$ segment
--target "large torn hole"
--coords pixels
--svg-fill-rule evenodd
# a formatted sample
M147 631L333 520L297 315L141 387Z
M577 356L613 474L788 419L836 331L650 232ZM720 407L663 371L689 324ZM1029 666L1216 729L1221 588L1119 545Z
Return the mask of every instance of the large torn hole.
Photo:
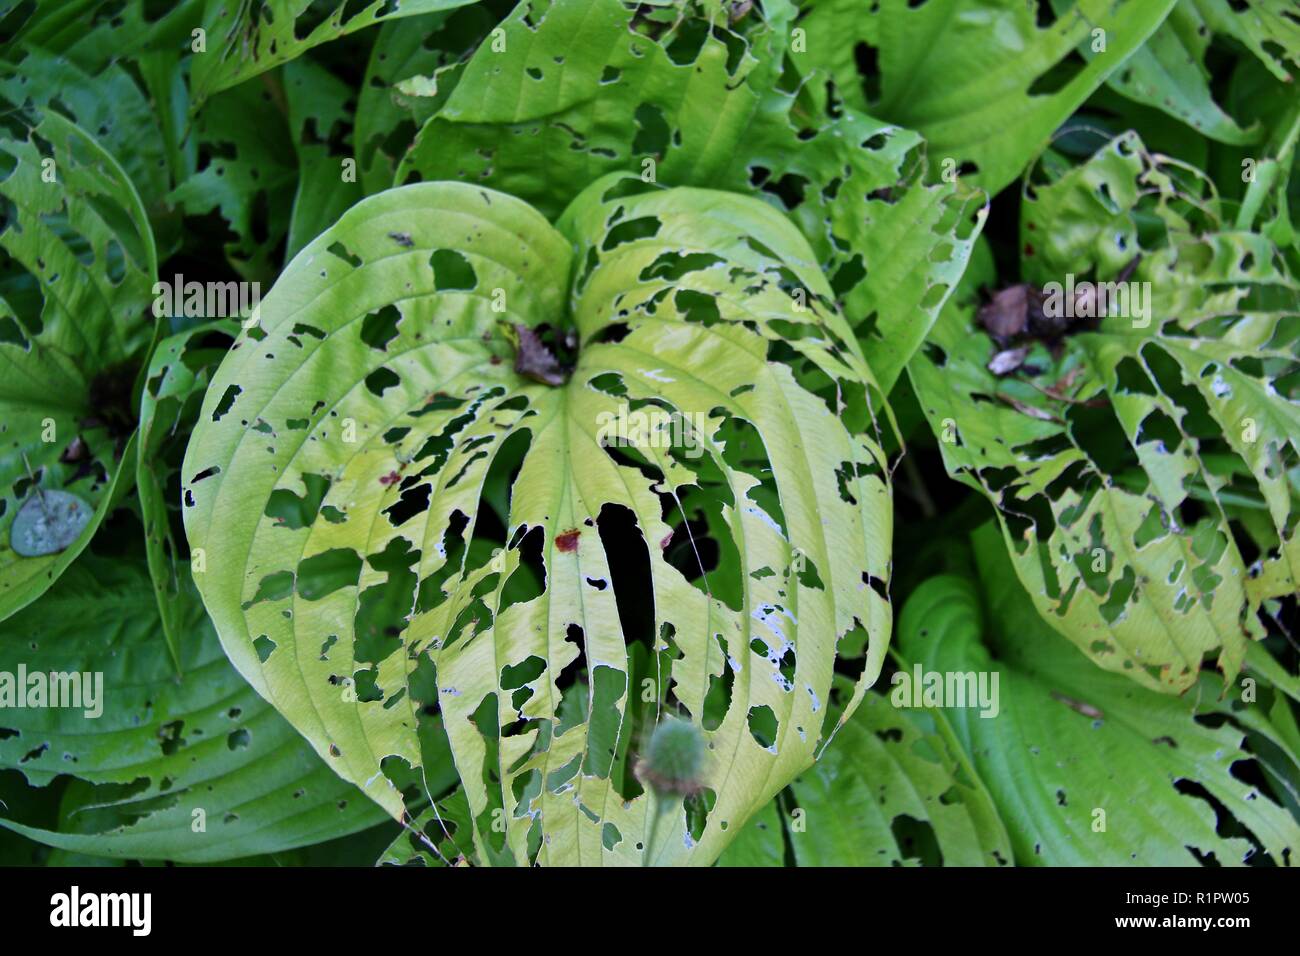
M649 551L642 531L632 510L624 505L606 503L597 518L599 534L609 565L621 629L626 643L648 642L653 634L654 602Z
M365 561L372 569L387 574L384 582L366 588L360 593L354 623L355 632L354 659L362 663L380 663L402 648L401 635L407 625L414 606L417 578L414 568L418 566L420 554L404 537L396 537L388 542L383 551L368 556Z

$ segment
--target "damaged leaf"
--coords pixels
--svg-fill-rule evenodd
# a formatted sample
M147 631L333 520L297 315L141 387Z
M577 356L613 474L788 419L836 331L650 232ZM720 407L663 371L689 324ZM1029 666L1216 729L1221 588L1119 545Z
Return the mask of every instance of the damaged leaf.
M990 791L1009 832L1019 865L1154 866L1288 864L1300 848L1300 826L1271 785L1260 786L1254 770L1276 764L1286 779L1296 767L1297 754L1270 721L1261 702L1243 701L1241 691L1205 673L1190 692L1178 698L1139 688L1121 676L1087 665L1074 648L1044 624L1008 566L995 529L986 526L973 541L980 567L979 584L953 576L933 577L910 597L900 623L901 651L933 672L997 674L1000 712L989 719L973 708L948 707L946 714Z
M1064 2L1010 3L1005 0L883 0L867 5L854 0L808 0L801 26L807 30L807 60L830 73L848 105L918 131L928 140L930 168L938 175L959 175L991 193L1001 192L1048 143L1056 129L1159 27L1176 0L1068 0ZM1075 49L1087 45L1091 55L1086 62L1075 62Z
M157 265L152 233L140 198L121 167L89 135L54 111L22 110L12 115L0 136L0 194L7 210L0 242L0 422L0 620L41 595L85 547L134 467L134 390L138 371L154 331L149 309Z
M191 72L191 85L196 103L293 59L315 46L387 20L461 7L475 0L375 0L361 4L323 0L266 0L255 5L237 0L206 0L201 23L208 36L207 49L196 57Z
M382 812L353 787L335 776L283 719L244 682L227 661L189 581L178 591L178 650L186 677L180 682L159 631L161 619L142 563L86 556L72 566L38 605L0 624L0 674L27 676L27 701L52 671L65 676L68 706L15 707L8 700L0 708L0 771L21 776L59 808L59 826L48 828L0 808L0 825L63 849L121 859L208 862L302 846L360 830L383 819Z
M500 25L500 42L519 55L503 56L488 37L465 63L448 65L438 75L439 94L397 169L395 183L449 179L482 183L524 199L549 216L557 216L585 185L611 171L636 171L645 182L749 192L788 214L807 238L882 387L889 390L959 278L986 212L984 195L953 182L924 183L925 145L916 132L865 115L828 98L821 83L801 83L781 73L787 62L802 67L810 58L791 49L792 9L785 4L766 4L728 28L718 19L710 28L698 17L674 15L660 31L637 31L642 5L618 0L557 0L544 6L521 2ZM402 133L393 115L393 136Z
M1295 593L1300 574L1295 473L1300 452L1300 328L1296 321L1300 287L1283 254L1262 235L1232 228L1197 173L1147 152L1133 133L1106 144L1090 161L1030 187L1022 210L1022 242L1034 248L1021 264L1049 310L1082 301L1070 290L1091 287L1092 314L1072 319L1054 354L1043 353L1000 379L987 367L998 346L976 331L972 291L982 279L973 272L910 367L912 380L950 473L983 492L995 504L1016 571L1045 618L1104 669L1123 672L1145 686L1181 693L1194 684L1203 661L1212 659L1230 680L1239 672L1248 642L1264 635L1261 601ZM1248 543L1242 513L1261 519L1269 533Z
M212 373L239 329L238 321L220 320L196 326L160 341L154 349L142 391L139 424L140 451L135 476L148 565L157 599L162 632L180 673L180 620L183 584L189 579L185 569L195 557L188 553L179 514L180 502L172 490L180 486L180 459Z
M836 657L860 677L844 719L880 670L889 628L890 489L876 424L885 404L806 242L780 213L756 199L703 189L663 189L617 173L592 184L553 226L519 199L463 182L407 185L363 200L300 253L262 303L260 326L243 333L212 381L184 462L186 534L208 557L199 585L231 660L340 773L398 818L409 809L393 773L426 767L437 751L421 730L430 713L441 714L472 818L471 855L484 862L709 864L750 817L811 761L831 731L825 720ZM632 771L654 725L672 715L691 722L707 743L698 792L652 827L658 810ZM503 309L515 324L575 333L579 356L567 383L544 386L516 372ZM675 528L683 548L658 548ZM296 336L300 324L323 334Z

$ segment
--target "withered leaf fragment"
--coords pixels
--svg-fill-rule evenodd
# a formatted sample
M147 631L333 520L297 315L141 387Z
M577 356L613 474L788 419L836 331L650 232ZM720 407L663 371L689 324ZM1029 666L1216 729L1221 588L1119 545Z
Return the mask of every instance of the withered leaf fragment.
M541 383L553 386L564 385L568 376L567 371L560 363L548 347L543 343L535 329L523 324L516 324L515 328L518 338L516 357L514 368L517 373Z
M998 376L1004 376L1019 369L1024 363L1029 351L1027 347L1008 349L998 351L989 362L987 366L989 371Z
M1041 324L1043 317L1042 309L1044 297L1038 289L1026 283L1020 283L995 291L988 303L980 307L978 314L979 322L995 341L1002 346L1031 331L1033 327Z

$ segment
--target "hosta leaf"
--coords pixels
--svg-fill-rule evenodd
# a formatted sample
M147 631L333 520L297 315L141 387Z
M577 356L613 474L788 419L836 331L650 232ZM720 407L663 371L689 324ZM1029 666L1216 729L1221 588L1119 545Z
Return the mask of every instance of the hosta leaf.
M184 589L188 584L189 575L182 566L189 562L179 530L180 468L186 441L212 373L239 328L233 319L196 326L162 340L153 351L142 394L139 421L139 449L136 480L149 569L157 599L161 629L179 672Z
M667 30L646 22L643 5L612 0L556 0L542 11L522 2L466 63L437 74L424 87L437 108L398 167L397 182L448 179L475 181L524 198L548 215L557 215L587 183L612 170L633 171L662 184L752 192L791 215L809 241L883 388L889 389L963 271L975 234L984 220L983 197L955 184L922 185L923 147L917 134L830 103L815 87L781 71L789 56L789 16L778 4L772 19L741 34L684 14Z
M1002 0L880 0L809 0L799 26L806 32L807 60L831 73L849 105L922 132L929 144L930 165L937 171L956 171L990 193L997 193L1019 175L1028 161L1046 146L1057 127L1157 29L1175 0L1078 0L1054 17L1050 4ZM1073 58L1073 51L1085 42L1095 54L1086 64ZM859 73L859 60L869 65L866 77Z
M1210 88L1211 74L1206 65L1206 55L1216 32L1231 35L1254 48L1268 66L1280 69L1282 65L1266 54L1255 38L1278 40L1290 34L1294 49L1300 50L1300 26L1289 24L1278 14L1289 0L1256 0L1257 5L1281 31L1270 36L1258 11L1232 12L1226 0L1178 0L1168 18L1137 52L1108 81L1109 85L1127 97L1168 113L1206 136L1224 143L1243 144L1258 141L1261 131L1258 127L1244 128L1218 105ZM1086 44L1079 51L1086 57L1091 55ZM1280 78L1290 79L1284 69Z
M1187 191L1177 182L1200 183L1188 170L1148 154L1132 133L1107 144L1091 161L1030 190L1023 208L1024 275L1033 282L1114 282L1136 256L1136 271L1102 319L1077 318L1022 338L1030 352L1020 367L1000 376L987 367L998 348L977 326L972 293L951 304L910 367L917 394L936 434L949 472L981 490L996 504L1018 574L1045 618L1102 667L1124 672L1146 686L1181 692L1193 683L1204 658L1215 655L1229 679L1239 670L1249 640L1264 633L1256 614L1263 597L1294 593L1300 572L1295 476L1300 419L1297 308L1300 286L1268 239L1221 224L1213 198ZM1272 522L1278 546L1248 571L1228 516L1239 505Z
M1300 22L1297 18L1294 4L1284 0L1181 0L1193 5L1205 24L1213 33L1233 38L1251 51L1280 82L1292 83L1300 69Z
M94 130L98 142L119 161L148 208L159 202L169 189L163 141L157 118L145 96L125 69L114 63L95 76L83 71L67 58L32 48L17 67L3 66L4 79L0 81L0 94L12 103L47 109L53 101L83 130Z
M795 857L799 866L883 866L912 865L993 866L1010 863L1011 852L1006 833L983 783L976 777L941 712L908 711L894 705L889 695L872 691L821 758L792 784L794 805L803 811L802 828L789 833Z
M379 866L452 866L474 862L473 819L468 802L462 790L458 789L447 798L424 812L388 846L375 863Z
M320 44L386 20L451 9L471 3L475 0L375 0L361 5L334 0L206 0L202 23L208 35L206 52L196 55L191 71L191 86L196 102L287 62Z
M1262 852L1273 863L1286 866L1300 849L1300 824L1254 781L1260 755L1246 747L1249 734L1261 734L1293 765L1297 756L1269 725L1260 702L1244 702L1217 679L1204 674L1197 692L1176 698L1140 688L1120 676L1088 665L1075 650L1043 624L1009 569L995 532L988 529L975 539L988 614L982 615L977 589L968 579L947 576L930 579L908 600L899 627L903 652L932 673L996 673L1000 700L998 716L984 719L977 709L951 707L946 711L1008 826L1017 862L1023 865L1192 865L1199 861L1235 866Z
M501 18L492 11L502 3L481 3L401 21L385 22L378 32L358 95L355 124L359 180L366 195L391 187L400 157L411 144L420 125L427 116L417 114L414 105L427 106L430 113L438 103L431 97L408 98L400 93L398 85L415 77L427 77L470 54ZM449 92L451 84L441 81L442 92Z
M554 227L517 198L464 184L424 183L366 198L299 254L261 305L261 325L242 336L214 378L184 462L187 536L208 555L199 584L231 659L336 768L396 816L404 807L385 770L426 765L417 737L420 715L437 700L473 816L476 855L548 862L710 862L745 820L812 760L822 732L838 640L866 650L862 687L878 674L888 631L889 486L871 418L884 404L803 238L776 210L754 199L704 190L664 190L617 176L594 183ZM702 777L710 811L688 835L680 803L664 812L636 783L631 756L660 713L682 711L710 742ZM573 376L557 387L524 345L549 326L559 344L572 332L579 351ZM674 536L693 541L707 525L702 514L717 515L711 557L666 557ZM618 416L654 412L661 427L617 429ZM739 567L725 591L708 568ZM770 747L750 731L753 722L771 724ZM504 522L490 502L506 486ZM665 817L650 841L650 819Z
M782 823L780 800L780 796L753 815L747 824L728 846L719 859L717 865L721 867L754 867L783 866L785 859L785 829Z
M228 262L246 281L271 282L281 266L282 243L288 231L298 176L294 139L271 91L256 84L247 84L209 99L194 119L191 137L197 138L201 147L200 165L170 193L168 199L190 217L205 217L217 212L233 236L224 246Z
M792 783L788 798L778 798L764 815L756 815L719 861L726 865L781 865L787 840L798 866L1005 865L1012 859L1009 841L986 788L976 775L941 710L908 710L893 702L893 695L871 691L818 762ZM780 824L783 816L793 821L787 828Z
M1158 30L1108 80L1109 85L1131 99L1168 113L1210 138L1229 144L1245 144L1259 141L1261 130L1255 125L1245 128L1219 106L1210 88L1211 74L1206 65L1206 54L1216 36L1230 37L1250 49L1276 79L1289 85L1300 66L1300 27L1292 0L1251 0L1235 4L1224 0L1179 0ZM1090 56L1086 43L1080 53ZM1053 0L1058 7L1066 0Z
M25 52L38 48L60 55L82 70L95 75L119 58L149 55L175 49L190 42L192 29L197 26L204 0L175 0L165 5L149 0L35 0L29 3L10 3L5 6L5 53L15 50Z
M140 199L119 165L89 136L55 112L44 112L33 125L25 127L20 113L0 135L0 191L7 215L0 237L0 450L0 619L40 596L88 542L109 506L121 468L133 469L134 388L139 364L154 332L147 313L157 261L152 236ZM41 530L15 545L12 531L20 514L43 513L39 524L50 530L58 524L55 501L90 518L70 546L52 549L58 542Z
M286 261L337 219L339 215L362 196L355 168L349 169L344 161L355 163L350 150L351 116L348 108L354 95L350 87L319 64L304 58L286 65L283 72L285 92L298 161L298 183L288 230Z
M155 602L144 567L135 562L85 557L67 572L41 603L0 625L0 673L71 673L103 675L98 717L83 716L86 709L6 706L0 712L0 769L21 773L32 786L47 787L69 778L61 798L59 830L30 825L4 812L0 825L59 848L109 857L206 862L275 851L331 839L375 824L383 814L358 791L331 772L291 727L244 682L228 663L191 587L178 596L179 649L186 677L179 682L162 636Z

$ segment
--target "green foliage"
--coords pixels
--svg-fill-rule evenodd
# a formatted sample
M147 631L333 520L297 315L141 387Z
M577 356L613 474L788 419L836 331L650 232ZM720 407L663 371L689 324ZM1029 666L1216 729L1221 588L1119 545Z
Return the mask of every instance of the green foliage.
M132 398L136 363L149 346L151 331L144 317L157 264L152 235L141 200L120 165L91 138L57 112L40 112L19 136L0 140L0 194L6 202L7 227L0 237L7 267L0 277L0 405L4 442L0 457L0 615L9 615L39 597L85 547L113 501L121 472L131 470L134 454ZM13 531L25 509L36 511L42 526L54 523L58 507L75 508L84 508L76 535L52 552L40 540L16 542Z
M1047 145L1054 131L1151 35L1174 5L1175 0L1080 0L1050 3L1014 3L1003 0L880 0L864 12L857 0L810 0L806 20L808 59L833 76L847 104L922 133L928 141L931 165L937 170L958 170L989 192L1000 192ZM854 59L862 46L875 51L880 71L862 79Z
M390 753L419 768L418 718L432 688L418 686L421 657L436 666L440 705L482 841L493 837L492 810L505 810L512 853L585 860L593 831L595 853L636 856L645 814L621 753L634 729L635 668L624 647L648 628L667 693L702 725L711 683L731 682L700 783L717 795L708 829L681 847L707 854L813 756L838 640L857 626L870 638L864 682L873 679L883 658L889 606L865 581L887 579L888 487L870 413L882 401L802 237L772 208L753 199L705 190L649 188L614 173L583 192L554 228L518 199L465 184L419 184L391 190L359 203L294 259L211 384L184 464L187 537L209 557L200 586L232 659L349 778L398 815L403 804L380 764ZM725 594L705 576L696 588L664 557L686 496L713 507L742 575ZM476 537L493 470L519 469L508 491L501 551L476 562L465 545ZM567 380L529 366L526 345L550 321L577 340L578 362ZM585 656L592 694L586 719L574 728L557 678ZM664 417L645 437L610 429L629 404ZM625 587L652 587L653 620L634 620ZM625 585L616 552L637 550L649 574ZM536 594L513 578L530 561L544 587ZM776 717L770 742L751 732L758 712ZM278 503L310 499L310 513L286 520ZM800 427L818 428L818 442L801 441ZM311 655L323 633L338 639Z
M889 389L959 277L982 219L981 195L957 184L922 184L924 145L917 134L844 107L791 72L799 57L789 49L790 18L784 4L773 4L766 20L709 28L698 20L639 28L644 12L619 0L555 0L540 21L525 3L501 24L500 45L483 44L467 62L446 66L425 83L405 81L415 116L431 111L397 170L396 181L445 179L477 181L525 199L549 216L558 215L584 185L613 170L634 170L661 183L755 193L789 215L799 225L836 292L881 385Z
M995 530L986 527L975 540L981 566L978 581L948 576L934 578L916 591L904 611L899 634L902 652L932 671L996 673L1001 687L1001 713L989 720L969 708L946 711L1010 830L1017 863L1024 865L1187 865L1204 861L1237 866L1258 854L1277 866L1294 857L1300 844L1300 825L1283 805L1247 782L1255 765L1275 761L1278 773L1294 782L1298 759L1293 744L1242 691L1205 674L1196 693L1179 698L1137 688L1123 677L1086 665L1080 655L1041 621L1008 567Z
M912 865L999 866L1011 863L1011 847L993 801L968 760L942 711L896 707L890 695L870 690L854 715L841 729L834 744L817 764L793 782L785 797L771 805L769 814L756 816L719 862L723 865L779 865L787 842L798 866L887 866Z
M1248 641L1262 637L1261 601L1294 592L1300 576L1295 470L1300 458L1300 328L1296 324L1300 288L1284 255L1267 237L1224 221L1224 211L1202 174L1147 152L1134 134L1107 143L1090 161L1027 187L1021 219L1025 279L1043 282L1075 274L1120 290L1107 313L1047 348L1037 342L1022 367L1006 375L988 367L999 346L975 331L973 291L955 298L911 368L914 385L952 473L982 490L997 507L1016 570L1045 616L1103 668L1125 672L1144 685L1182 693L1195 681L1203 657L1214 653L1229 680L1240 670ZM1266 530L1253 544L1264 555L1250 574L1230 525L1238 509L1254 509ZM1131 281L1120 275L1134 261Z
M1 824L62 849L115 857L201 862L275 852L340 836L377 823L383 812L329 770L283 719L240 678L226 659L188 581L177 598L178 655L187 680L178 684L142 565L86 559L71 568L40 604L0 624L0 670L14 675L21 664L30 673L64 671L75 661L89 693L90 674L102 675L95 718L76 710L4 708L0 761L7 769L0 779L8 794L9 774L19 772L29 785L50 789L57 816L47 827L1 818Z
M1300 847L1300 606L1300 101L1300 23L1287 0L36 0L0 5L0 862L50 866L154 864L481 866L594 864L755 866L1290 865ZM70 702L73 673L102 696Z
M213 36L213 55L200 57L191 75L191 84L198 101L293 60L315 46L376 24L385 18L399 18L463 6L474 0L377 0L361 6L328 0L268 0L255 6L235 0L205 0L201 28Z

